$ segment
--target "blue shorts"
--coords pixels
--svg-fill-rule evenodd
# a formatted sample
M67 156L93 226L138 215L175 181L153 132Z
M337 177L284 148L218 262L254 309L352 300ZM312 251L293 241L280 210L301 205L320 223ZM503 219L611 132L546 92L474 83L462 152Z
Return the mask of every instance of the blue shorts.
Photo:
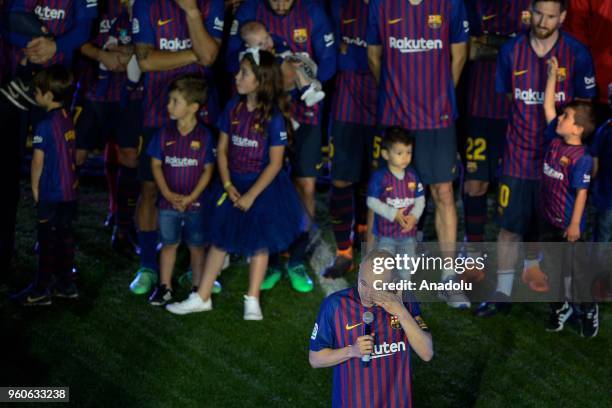
M499 178L499 170L504 147L507 124L507 120L475 117L467 117L467 129L468 135L465 148L465 156L466 180L493 181Z
M540 180L530 180L520 179L505 175L500 177L499 188L497 212L499 226L506 230L523 236L523 240L527 242L533 242L537 241L539 236L538 229L540 185Z
M415 255L416 247L416 237L397 238L381 236L376 236L376 248L381 250L385 250L389 252L394 255L407 255L411 257Z
M142 126L141 101L130 101L123 109L118 102L99 102L83 99L75 104L74 113L75 129L77 137L76 144L78 149L91 150L104 147L112 136L120 148L137 148L139 144L139 138Z
M203 214L202 210L181 212L175 210L159 209L159 222L160 240L163 245L174 245L184 241L189 246L198 247L204 245L204 230Z
M376 132L376 128L371 126L335 121L332 126L330 144L330 153L332 165L331 170L331 174L332 180L338 180L347 181L355 183L361 180L366 180L369 178L373 139Z
M322 156L321 152L322 136L320 125L315 125L301 124L299 128L293 133L293 142L289 149L289 156L291 168L291 175L298 178L313 177L317 177L322 166Z
M414 166L422 182L427 185L451 182L457 177L457 145L455 127L453 125L447 128L422 130L416 130L412 131L415 141L413 158Z
M153 182L154 180L151 167L151 158L147 151L148 146L153 136L159 129L154 127L145 127L142 132L142 133L139 145L139 161L138 174L141 182L148 181Z

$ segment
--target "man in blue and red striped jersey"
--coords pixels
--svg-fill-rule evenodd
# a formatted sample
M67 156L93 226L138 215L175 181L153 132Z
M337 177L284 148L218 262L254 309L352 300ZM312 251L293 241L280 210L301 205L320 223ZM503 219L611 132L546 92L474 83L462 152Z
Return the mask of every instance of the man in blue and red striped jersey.
M19 194L18 189L20 164L24 149L28 125L35 125L43 116L38 108L34 107L31 112L27 112L33 104L33 89L29 83L33 74L41 69L58 63L67 66L71 65L73 54L89 37L91 24L97 13L97 0L7 0L4 8L10 13L19 12L35 14L49 35L44 37L33 38L5 31L6 27L2 27L4 40L9 47L8 60L3 60L2 64L10 67L10 73L2 89L0 100L0 120L4 129L19 129L20 138L13 142L17 145L6 156L7 172L2 174L15 188L11 187L6 201L9 208L3 212L6 222L7 228L3 228L0 238L0 255L6 265L13 254L15 221Z
M239 35L241 25L249 21L259 21L265 25L269 33L283 39L292 52L306 52L317 64L317 79L323 84L335 74L337 55L333 30L322 4L316 0L246 0L237 10L231 29L227 55L227 66L231 73L238 70L238 53L244 44ZM310 219L314 219L315 203L315 182L321 163L321 102L309 108L297 97L293 106L293 117L300 125L293 137L293 143L289 152L292 174L296 187ZM289 249L290 255L288 274L293 288L301 292L310 292L313 287L312 281L306 273L304 262L309 233L305 231ZM263 289L271 289L281 277L280 266L276 258L272 257L267 276L262 286Z
M499 188L498 207L499 218L497 287L489 302L482 303L475 312L480 316L488 316L496 313L499 307L507 308L514 278L514 268L518 255L518 242L522 239L526 242L537 242L538 234L536 220L544 154L544 131L546 124L542 107L547 75L547 60L554 55L560 63L555 96L557 108L576 98L589 99L595 97L595 81L591 57L585 46L559 29L566 15L564 0L533 0L531 8L531 30L506 43L501 49L497 60L496 91L509 94L511 100ZM537 258L537 247L528 244L523 273L541 275Z
M134 253L136 249L129 232L133 225L133 220L139 188L137 174L139 135L140 137L142 91L133 89L129 95L125 95L127 88L131 87L126 72L127 66L133 54L131 6L123 0L109 0L100 11L95 38L81 47L81 53L89 58L80 82L83 95L75 104L75 123L77 135L77 165L82 165L85 161L89 150L106 145L112 132L118 145L118 157L119 167L116 180L117 188L117 207L112 238L112 247L117 251L128 255Z
M332 164L331 170L332 184L329 204L333 230L336 243L336 256L333 263L324 272L325 277L339 277L353 269L353 227L355 223L358 234L366 229L367 221L367 210L364 197L355 194L355 184L363 180L370 170L370 153L375 133L377 85L367 63L367 44L365 40L367 26L368 6L364 0L333 0L331 6L335 35L339 44L338 69L334 96L332 102L332 121L330 149ZM359 184L356 191L366 191Z
M412 378L410 356L412 349L423 361L430 361L433 356L433 346L432 337L422 317L418 302L402 300L402 294L384 290L382 285L393 281L394 269L383 268L381 261L394 260L388 251L376 250L367 255L361 263L357 286L334 293L324 300L310 338L309 362L313 368L334 367L333 378L332 407L412 407ZM368 325L364 323L365 313L372 313L373 319ZM363 362L364 355L369 362Z
M136 0L134 7L134 18L137 22L134 31L134 40L140 68L144 72L143 135L143 146L147 146L153 134L169 121L166 111L167 95L167 88L173 79L186 74L197 74L207 77L210 85L212 72L211 67L218 55L224 24L223 19L224 5L222 0ZM140 200L137 209L138 238L141 251L141 266L129 288L136 294L146 294L157 280L157 220L155 204L157 189L152 177L150 157L144 148L139 158L139 174L142 182ZM215 90L209 86L209 96L207 104L201 111L202 121L207 124L213 124L219 109Z
M411 0L407 1L389 0L370 0L368 33L367 34L369 65L379 85L378 106L378 124L385 127L399 126L412 131L415 137L414 165L423 183L429 185L436 208L435 223L439 243L445 256L454 256L457 230L457 217L453 194L452 182L456 175L456 139L454 122L457 116L455 97L455 88L466 60L469 25L463 1L457 0ZM446 292L448 306L462 308L471 306L469 301L462 292ZM443 269L442 280L457 279L453 270Z
M510 1L472 0L466 3L470 27L470 60L473 60L468 68L467 119L467 135L465 156L466 170L463 199L465 217L466 241L471 242L482 242L484 238L484 230L487 219L487 201L486 194L490 182L497 180L499 167L501 160L506 131L509 102L506 97L495 92L496 56L502 44L516 33L528 29L531 18L529 8L531 0ZM462 277L479 282L484 276L484 269L468 269ZM476 247L468 247L469 256L480 256Z

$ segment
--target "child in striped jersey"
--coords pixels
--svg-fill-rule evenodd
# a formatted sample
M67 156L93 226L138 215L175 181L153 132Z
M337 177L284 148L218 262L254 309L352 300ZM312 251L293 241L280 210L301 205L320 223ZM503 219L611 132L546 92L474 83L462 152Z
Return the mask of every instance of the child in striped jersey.
M185 242L190 249L193 285L197 287L204 262L204 228L202 202L203 194L212 176L214 166L213 139L211 132L197 120L197 112L207 101L207 85L203 78L190 75L184 77L180 77L172 82L169 89L169 99L167 107L172 122L159 130L153 137L148 147L148 153L151 157L151 167L154 178L161 194L158 204L160 240L163 246L160 252L160 283L149 298L149 304L156 306L162 306L172 299L172 275L175 262L177 249L181 241Z
M78 292L74 281L73 266L75 246L72 224L76 216L77 194L75 131L71 116L66 108L70 103L72 92L72 76L67 69L59 65L54 65L39 72L34 78L33 83L36 103L46 112L44 119L39 122L34 129L31 171L31 186L37 210L38 270L35 280L28 288L13 298L23 305L51 305L51 296L66 298L78 298Z
M317 71L317 65L306 52L293 53L282 39L273 37L266 29L265 25L260 22L252 21L243 25L240 31L241 37L247 48L255 48L264 50L277 55L281 60L281 69L285 86L285 90L290 91L296 89L301 92L300 99L308 106L312 106L324 99L325 94L322 90L322 86L320 81L316 79Z
M595 130L595 117L591 102L575 100L564 106L561 115L557 116L554 98L558 78L559 64L554 55L548 62L548 76L544 98L544 111L547 124L545 135L547 145L542 168L543 173L540 192L540 211L541 215L540 242L570 242L564 246L543 244L542 274L538 275L523 273L523 280L534 292L551 292L551 298L557 303L551 303L549 321L547 331L562 331L567 320L575 313L579 315L582 326L581 334L585 337L594 337L598 331L598 305L594 303L591 288L594 278L588 265L588 256L582 246L570 244L582 240L585 227L585 210L593 163L592 159L582 141Z
M386 130L382 145L382 156L386 161L387 165L373 174L370 180L368 188L367 205L374 214L373 223L368 229L373 232L377 248L386 250L395 255L403 255L414 256L415 250L417 224L425 207L424 189L416 172L409 166L411 162L414 140L405 129L397 127L391 127ZM399 271L402 279L411 279L406 271Z
M181 314L208 311L212 309L211 293L214 281L221 269L226 253L232 253L250 257L248 293L244 296L244 320L263 320L259 301L260 289L268 264L269 254L275 254L284 250L303 232L305 220L303 208L288 175L283 168L284 154L291 132L289 125L290 110L288 97L282 88L282 79L279 66L273 54L255 49L247 51L243 56L236 79L237 96L231 99L225 108L217 126L220 132L217 153L220 181L214 183L204 205L206 241L210 244L202 277L197 292L193 293L183 302L170 304L165 308L172 313Z

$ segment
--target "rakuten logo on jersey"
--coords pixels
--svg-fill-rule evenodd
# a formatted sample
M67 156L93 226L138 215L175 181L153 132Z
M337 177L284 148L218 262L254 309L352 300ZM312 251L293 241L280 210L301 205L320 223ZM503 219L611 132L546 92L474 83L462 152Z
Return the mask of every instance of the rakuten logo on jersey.
M544 174L549 177L555 179L563 181L564 177L563 173L560 172L555 170L555 169L548 165L548 163L544 162L543 169Z
M384 342L378 345L374 345L374 349L371 355L372 359L383 357L391 356L397 352L402 352L406 351L406 345L404 341L400 341L395 343L390 343Z
M191 39L181 39L177 38L173 39L160 38L159 43L159 50L165 50L174 51L192 49L192 44Z
M530 88L526 90L523 90L519 88L515 88L514 96L516 100L522 101L527 105L539 105L543 104L544 98L544 91L536 91ZM555 102L563 102L567 99L564 92L556 92L555 95Z
M40 20L44 21L55 20L59 20L64 19L66 14L65 10L61 9L54 9L47 6L43 7L39 5L34 9L35 14L39 17Z
M350 45L354 45L360 47L367 48L367 42L363 40L359 37L353 38L351 38L347 36L343 36L342 41L343 39L343 42Z
M389 37L389 47L392 49L398 49L402 53L411 53L426 52L435 50L439 50L443 49L443 44L442 40L438 39L434 40L422 38L418 39L410 39L406 37L402 38Z

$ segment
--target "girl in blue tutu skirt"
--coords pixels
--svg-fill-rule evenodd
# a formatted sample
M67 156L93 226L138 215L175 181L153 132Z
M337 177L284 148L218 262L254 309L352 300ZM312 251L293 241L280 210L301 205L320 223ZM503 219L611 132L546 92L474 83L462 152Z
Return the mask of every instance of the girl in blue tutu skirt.
M211 189L210 199L205 206L205 225L207 241L211 244L207 256L203 275L197 291L192 293L185 301L166 305L171 313L181 314L212 310L211 292L215 279L221 270L226 252L250 256L248 293L244 297L244 320L259 320L263 318L259 302L260 288L267 268L269 254L283 251L295 240L303 229L305 213L292 183L283 168L284 152L291 132L289 100L283 90L283 81L279 65L271 53L249 48L242 56L239 71L236 77L237 96L228 103L218 123L220 134L217 149L217 157L220 179Z

